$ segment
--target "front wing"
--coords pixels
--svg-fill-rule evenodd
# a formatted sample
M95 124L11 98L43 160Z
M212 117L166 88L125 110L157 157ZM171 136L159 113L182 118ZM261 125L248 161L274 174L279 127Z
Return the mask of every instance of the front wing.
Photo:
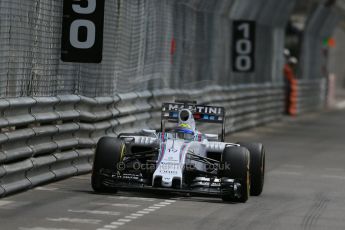
M211 186L185 187L181 188L171 188L155 187L144 184L140 182L138 178L122 179L122 177L120 182L118 178L104 174L101 175L104 177L103 183L105 186L119 190L126 191L136 191L154 193L175 193L206 197L221 197L224 195L229 195L234 198L236 198L240 196L239 190L241 189L241 184L236 182L237 181L229 179L219 187Z

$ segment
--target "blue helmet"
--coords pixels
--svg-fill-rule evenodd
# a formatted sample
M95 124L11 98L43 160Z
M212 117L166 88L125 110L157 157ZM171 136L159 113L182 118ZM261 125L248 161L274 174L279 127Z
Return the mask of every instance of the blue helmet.
M176 129L177 132L182 133L193 135L194 135L194 131L190 129L184 128L179 127L179 128Z
M194 138L194 131L188 127L186 127L182 125L182 126L180 125L176 130L177 136L178 138L186 140L193 140Z

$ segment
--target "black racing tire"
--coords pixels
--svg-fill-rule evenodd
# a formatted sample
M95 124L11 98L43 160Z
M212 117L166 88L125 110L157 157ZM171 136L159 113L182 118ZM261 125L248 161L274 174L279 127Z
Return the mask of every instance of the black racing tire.
M250 193L250 175L249 171L250 165L250 155L248 149L242 147L233 146L225 148L222 154L221 161L221 165L222 167L220 171L220 177L223 178L236 179L234 180L240 182L241 186L241 198L235 198L229 194L223 194L222 197L223 201L240 202L244 203L248 200ZM227 162L230 166L230 168L225 167Z
M94 158L92 174L91 179L91 183L92 187L95 192L104 193L109 193L107 192L115 193L118 191L114 188L106 187L103 183L103 176L99 174L101 169L107 170L116 171L117 164L120 162L124 149L124 145L120 139L109 137L103 137L98 141L97 145Z
M250 153L250 165L251 183L250 192L251 196L257 196L261 195L262 191L263 191L265 175L265 150L263 144L259 143L238 143L239 145L244 147L248 149Z

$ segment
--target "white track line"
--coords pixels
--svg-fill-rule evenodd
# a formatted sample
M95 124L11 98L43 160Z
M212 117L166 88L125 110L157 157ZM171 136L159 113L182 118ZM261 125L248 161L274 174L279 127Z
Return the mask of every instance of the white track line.
M168 205L172 203L167 202L160 202L159 204L164 205Z
M159 207L163 207L167 205L163 204L154 204L154 206ZM169 202L169 204L170 204L170 203Z
M114 229L118 228L118 226L114 225L105 225L104 228L107 229Z
M127 200L138 201L142 201L153 202L157 200L153 198L148 198L136 197L132 197L116 196L110 196L107 198L114 199Z
M34 190L43 191L54 191L58 190L58 188L52 187L38 187L34 188Z
M130 215L140 217L144 215L145 214L133 213Z
M86 219L72 218L62 217L60 218L46 218L46 220L56 222L67 222L71 223L86 224L98 224L102 222L101 220L95 219Z
M155 204L154 205L147 208L143 209L119 219L111 223L106 225L101 228L96 229L98 230L103 230L116 229L126 224L139 218L143 216L159 209L166 206L176 202L175 200L165 200L165 201Z
M120 226L114 225L105 225L104 228L109 229L109 228L112 229L118 228Z
M92 202L91 204L103 206L107 206L120 207L124 207L133 208L138 207L141 205L134 204L130 204L114 203L104 203Z
M123 222L129 222L133 220L131 219L127 219L121 218L123 219L119 219L116 221Z
M150 212L158 210L156 209L145 208L145 209L142 210L145 211L149 211Z
M153 206L151 206L147 208L151 209L160 209L162 207Z
M69 209L68 212L75 213L90 214L99 215L103 215L116 216L120 215L120 212L105 211L95 210L75 210Z
M116 222L112 222L111 225L124 225L125 223L124 222L114 221Z
M164 202L172 203L176 202L176 200L165 200Z

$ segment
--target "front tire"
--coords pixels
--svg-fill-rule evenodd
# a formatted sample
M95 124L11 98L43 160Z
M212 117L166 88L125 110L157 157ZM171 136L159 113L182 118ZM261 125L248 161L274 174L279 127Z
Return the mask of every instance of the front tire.
M100 193L111 192L115 193L118 191L114 188L106 187L103 183L104 177L100 174L101 170L110 171L117 171L117 165L120 161L124 151L124 145L120 139L109 137L103 137L98 141L97 145L94 158L92 174L91 179L91 184L94 191Z
M240 202L244 203L248 200L250 191L250 176L249 172L250 164L250 155L248 149L241 147L231 146L233 147L226 147L223 152L221 159L221 164L222 168L220 171L220 177L224 179L228 178L240 182L241 186L240 191L240 197L234 197L233 194L222 194L223 201ZM231 168L226 167L228 163Z
M265 150L263 144L259 143L238 143L239 145L244 147L248 149L250 153L250 169L251 181L250 194L253 196L260 196L263 190L265 174Z

